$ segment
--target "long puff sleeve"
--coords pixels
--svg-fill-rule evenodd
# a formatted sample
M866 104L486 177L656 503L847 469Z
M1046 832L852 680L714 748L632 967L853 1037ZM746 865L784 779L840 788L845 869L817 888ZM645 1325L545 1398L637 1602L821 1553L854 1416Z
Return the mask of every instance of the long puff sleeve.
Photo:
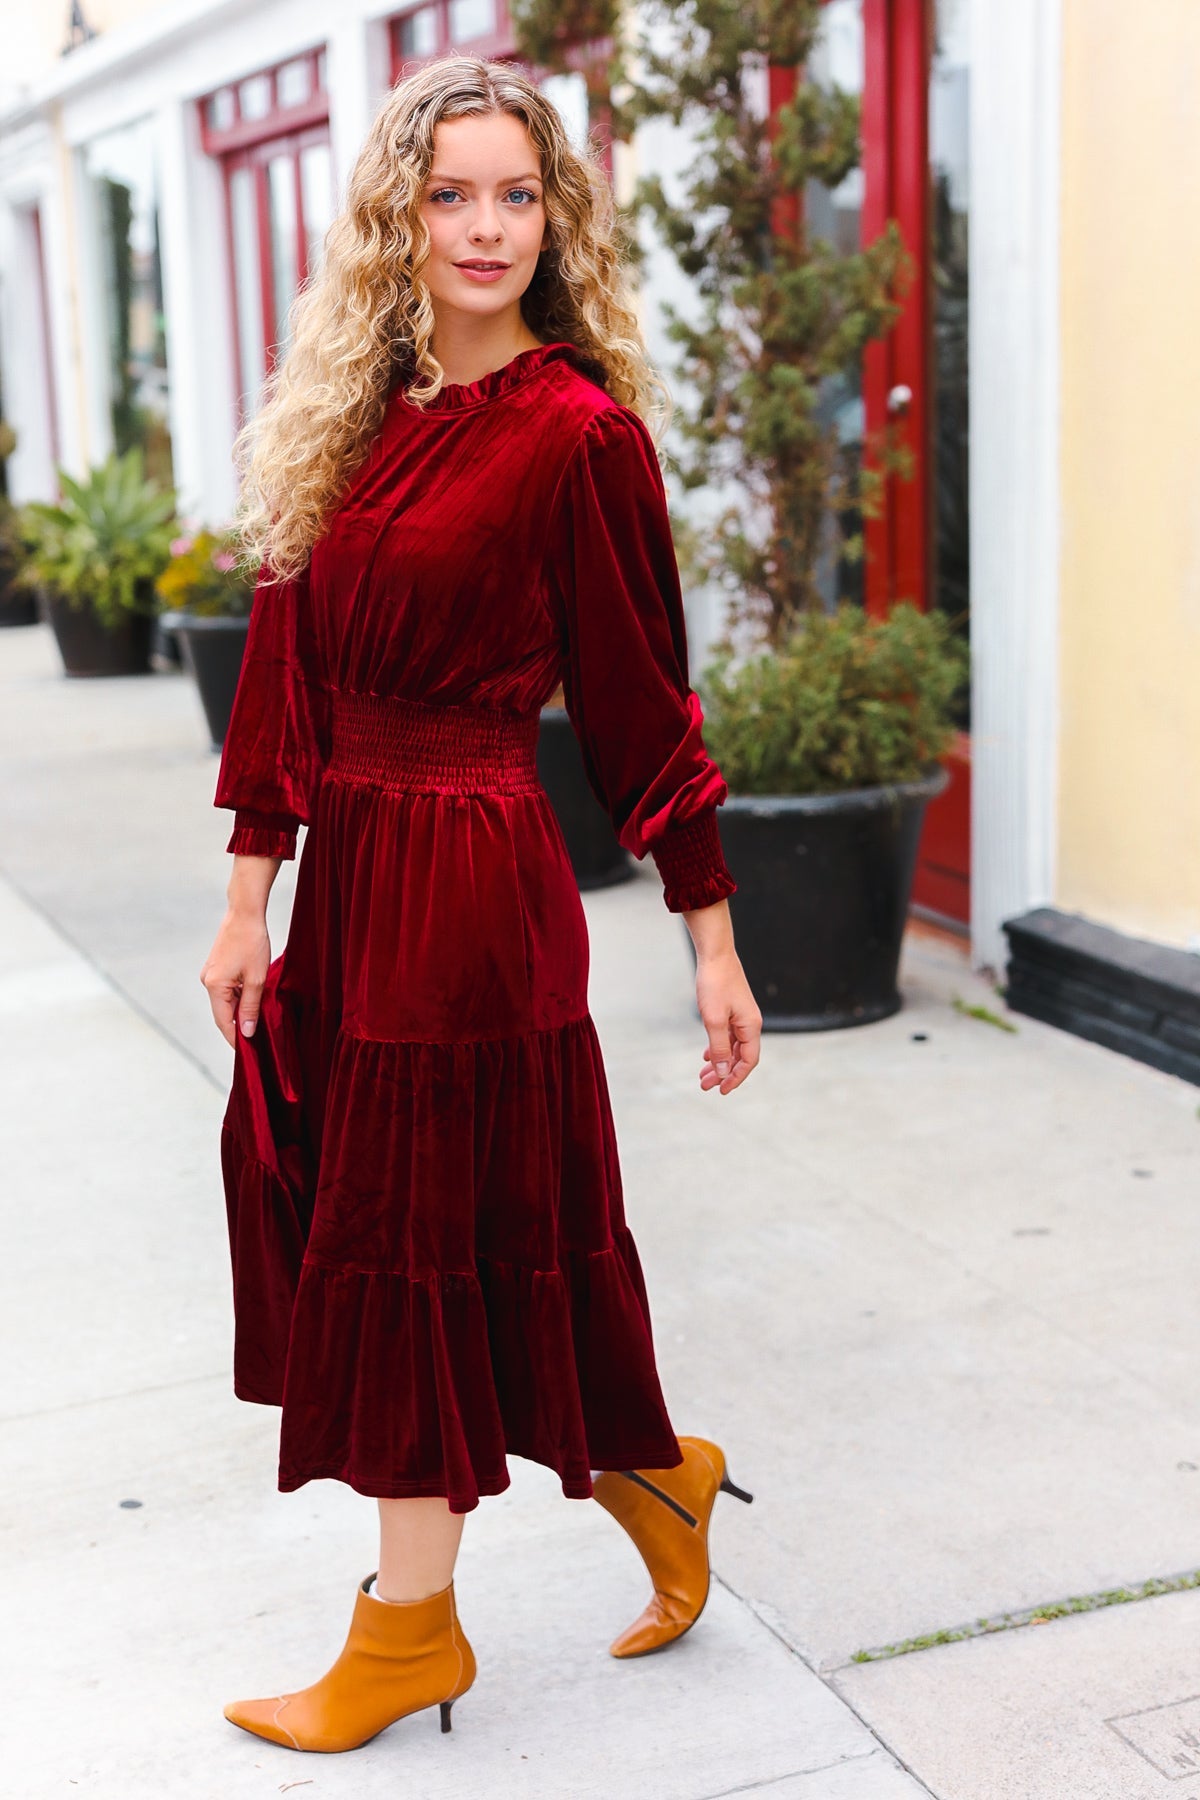
M551 526L547 567L552 594L564 624L563 690L566 709L579 741L589 785L612 820L619 842L640 861L649 850L663 879L665 906L674 913L707 906L736 891L720 842L715 810L727 797L728 785L703 744L701 701L690 685L685 617L663 479L649 430L632 410L617 407L594 414L560 480Z
M234 829L226 849L231 853L294 859L299 825L311 823L319 780L327 755L328 693L317 673L307 568L301 575L282 582L272 580L265 564L256 583L242 665L222 752L214 805L235 811Z

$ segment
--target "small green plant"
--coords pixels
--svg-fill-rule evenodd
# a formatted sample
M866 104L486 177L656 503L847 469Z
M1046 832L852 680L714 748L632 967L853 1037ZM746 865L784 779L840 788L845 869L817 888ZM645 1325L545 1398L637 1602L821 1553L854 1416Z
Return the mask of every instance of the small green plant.
M953 1009L963 1015L990 1024L1006 1032L1016 1034L1018 1027L983 1004L969 1003L960 996L955 994L952 1001Z
M116 628L127 614L159 611L154 583L169 561L176 514L176 493L146 478L141 449L135 447L92 468L84 480L77 480L60 468L56 472L62 496L60 503L28 502L19 511L18 528L26 559L17 578L23 586L47 589L74 607L90 609L105 629Z
M170 542L170 561L154 583L159 597L167 609L207 617L248 617L255 587L253 576L240 560L238 537L233 528L217 531L202 527L194 532L185 532Z
M925 776L952 739L955 700L966 674L966 654L945 617L903 603L884 618L866 617L852 604L804 619L784 645L747 658L736 668L730 651L720 652L697 682L705 708L705 740L737 794L822 794L916 780Z

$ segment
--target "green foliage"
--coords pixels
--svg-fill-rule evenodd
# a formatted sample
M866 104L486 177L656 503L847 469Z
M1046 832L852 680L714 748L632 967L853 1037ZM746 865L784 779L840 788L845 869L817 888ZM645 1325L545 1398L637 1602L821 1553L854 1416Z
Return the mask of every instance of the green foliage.
M1061 1619L1121 1605L1133 1604L1155 1597L1200 1588L1200 1570L1189 1570L1177 1575L1151 1578L1135 1584L1073 1596L1052 1603L978 1619L971 1624L935 1631L890 1644L856 1651L850 1660L856 1664L888 1660L940 1646L1027 1627L1044 1625Z
M805 200L811 182L835 189L859 162L859 108L855 97L802 80L770 121L758 103L755 76L765 83L767 66L796 69L810 61L822 14L821 0L646 0L635 56L617 73L625 83L616 125L624 133L643 119L667 118L693 131L697 155L672 195L657 174L641 178L634 197L691 281L700 309L664 307L668 337L680 347L679 370L693 399L679 413L684 488L731 486L738 495L700 535L692 567L727 591L732 623L747 623L770 647L783 648L801 618L825 609L819 579L834 516L850 527L838 550L848 564L863 558L862 520L880 512L886 471L908 466L898 445L886 436L871 445L865 468L854 468L839 437L832 390L858 374L865 349L891 329L910 264L894 223L874 243L849 253L807 229Z
M992 1025L1008 1033L1018 1034L1018 1027L1009 1020L997 1014L991 1009L981 1004L969 1004L958 995L954 995L952 1001L953 1009L963 1015Z
M522 60L555 73L577 70L584 75L591 101L606 103L615 69L615 42L620 26L620 0L510 0L510 17Z
M240 560L240 543L236 530L215 531L205 528L184 534L170 542L170 561L154 585L165 607L207 617L249 617L254 590L254 577Z
M106 628L116 627L127 613L158 611L154 582L169 562L176 507L175 493L146 478L142 452L136 447L93 468L82 482L57 469L62 504L30 502L20 509L18 528L27 559L17 578L26 587L46 587L75 607L89 607Z
M883 619L866 617L850 604L804 618L786 645L746 658L737 668L728 649L720 652L697 682L705 707L705 741L736 794L819 794L914 780L924 775L952 741L955 698L966 675L966 654L945 618L904 602Z

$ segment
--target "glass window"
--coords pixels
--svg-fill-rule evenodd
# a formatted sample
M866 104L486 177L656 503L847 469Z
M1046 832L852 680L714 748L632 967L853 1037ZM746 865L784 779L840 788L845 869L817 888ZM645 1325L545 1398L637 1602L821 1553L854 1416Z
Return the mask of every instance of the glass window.
M865 82L865 48L863 26L863 0L829 0L823 11L820 31L809 65L809 79L828 91L837 89L862 98ZM835 429L851 497L857 492L863 462L866 421L861 367L828 376L821 386L817 410L819 424ZM855 169L833 190L810 181L804 194L804 217L808 232L846 254L860 248L864 182L861 167ZM826 553L817 580L828 605L843 599L861 604L865 598L863 561L844 553L845 542L861 533L862 517L853 501L842 513L829 519Z
M297 288L298 278L295 161L290 153L271 158L267 166L268 186L268 213L276 355L281 356L288 343L288 310Z
M317 92L324 93L326 86L326 49L322 46L317 53L315 61L315 75Z
M225 87L209 97L206 104L206 122L209 129L214 131L227 130L235 124L237 116L236 99L233 88Z
M311 61L306 57L282 64L276 69L276 83L277 103L280 108L286 108L302 104L310 98L312 67Z
M496 28L494 0L449 0L449 33L451 42L456 45L492 34Z
M240 353L239 390L243 406L248 413L257 410L258 398L265 371L265 356L261 281L259 263L254 168L243 166L230 171L229 196L233 244L235 303Z
M94 302L102 311L105 370L114 446L121 453L135 445L142 446L148 471L168 484L173 478L168 406L169 380L159 232L156 137L152 121L145 119L93 138L83 148L82 157L98 291Z
M435 54L437 47L437 10L435 6L426 6L403 17L399 22L399 41L401 55L405 57L427 57Z
M333 217L332 175L330 149L327 142L306 145L300 152L301 197L305 239L305 266L310 274L315 271L320 261L324 237Z
M260 119L270 114L273 105L271 73L262 73L243 80L238 86L238 94L241 117L245 122Z
M585 79L578 71L547 76L540 84L541 91L559 113L571 142L580 151L585 150L589 123L589 101Z
M809 69L811 79L826 91L836 89L856 96L861 103L865 78L865 55L862 0L830 0L824 9L821 28ZM805 216L811 233L833 243L843 254L859 249L861 241L860 224L864 190L863 170L856 167L836 189L831 190L811 182L805 198Z

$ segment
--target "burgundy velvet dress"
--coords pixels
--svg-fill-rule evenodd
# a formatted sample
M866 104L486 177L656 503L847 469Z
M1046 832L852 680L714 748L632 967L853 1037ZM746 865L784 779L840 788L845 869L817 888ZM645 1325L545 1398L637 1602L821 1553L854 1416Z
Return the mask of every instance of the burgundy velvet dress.
M532 348L475 382L447 385L424 413L395 388L382 427L299 579L259 584L214 803L236 810L230 852L291 858L306 823L287 948L272 961L256 1035L238 1040L221 1142L235 1297L234 1388L243 1399L282 1406L278 1488L331 1476L370 1496L444 1495L457 1513L508 1486L507 1452L555 1469L568 1496L590 1497L592 1468L672 1467L682 1459L657 1378L644 1278L624 1214L618 1152L601 1050L589 1009L586 921L557 818L536 773L539 712L561 683L590 781L628 851L656 860L670 912L705 906L734 891L715 820L728 788L702 743L700 701L689 686L683 610L660 470L645 423L606 394L574 347L558 341Z

